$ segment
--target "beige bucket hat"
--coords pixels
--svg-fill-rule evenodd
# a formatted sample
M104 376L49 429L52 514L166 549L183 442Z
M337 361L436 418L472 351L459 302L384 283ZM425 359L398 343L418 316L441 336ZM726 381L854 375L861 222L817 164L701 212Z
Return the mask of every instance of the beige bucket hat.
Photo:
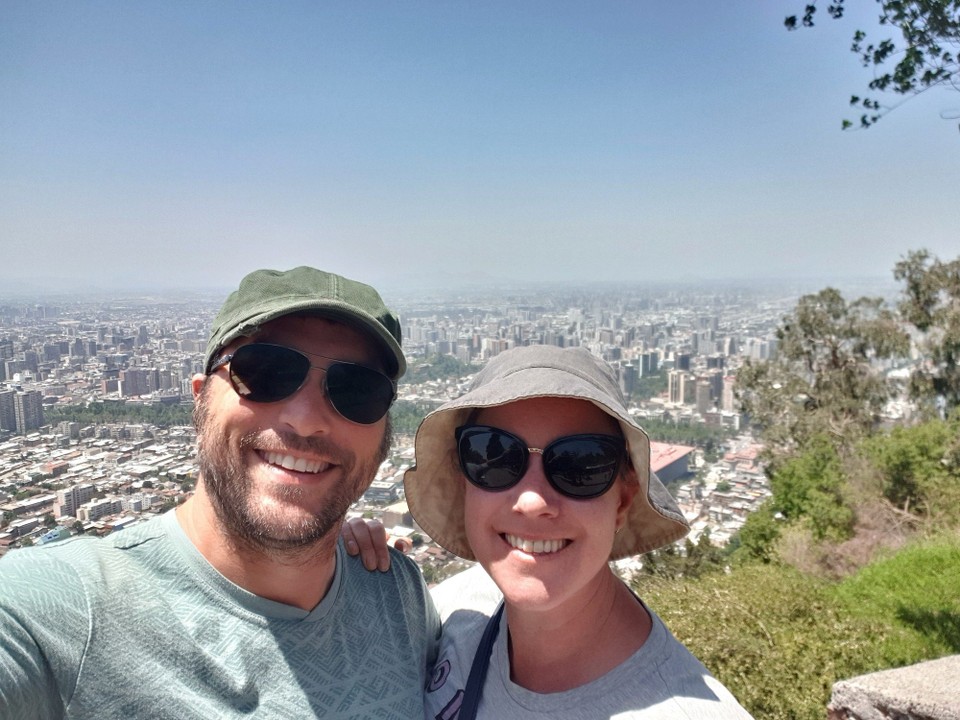
M429 413L419 427L415 442L415 466L405 473L404 484L408 506L418 525L437 543L460 557L475 560L466 537L464 521L464 478L457 458L455 431L476 409L497 406L527 398L550 397L583 399L593 403L619 423L641 488L631 505L625 525L616 536L610 556L612 560L647 552L680 539L688 533L689 526L673 498L650 468L650 442L644 430L630 416L612 368L585 349L538 345L512 349L493 358L475 377L467 393Z

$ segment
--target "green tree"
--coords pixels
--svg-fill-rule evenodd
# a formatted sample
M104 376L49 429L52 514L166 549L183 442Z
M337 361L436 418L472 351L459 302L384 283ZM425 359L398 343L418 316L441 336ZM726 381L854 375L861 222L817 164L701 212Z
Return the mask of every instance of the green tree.
M879 41L868 40L868 33L858 28L853 35L851 50L858 55L863 66L875 68L874 79L868 83L869 91L893 93L904 98L892 106L884 106L874 97L851 96L850 105L862 112L858 123L844 119L841 127L846 129L856 125L861 128L868 128L904 101L935 87L949 87L960 90L960 0L875 0L880 7L879 25L899 36L898 40L888 37ZM788 16L784 21L789 30L813 26L817 7L813 3L805 5L804 14ZM826 10L834 20L844 15L845 0L832 0Z
M630 399L645 401L650 399L663 393L668 390L668 377L666 371L661 371L656 373L642 376L635 383Z
M894 277L906 284L899 307L902 318L916 329L919 336L919 345L926 362L913 373L910 384L911 396L928 410L939 410L942 417L951 409L960 405L960 259L943 263L924 249L910 253L895 266Z
M758 560L764 563L770 563L774 558L774 550L775 544L780 535L780 527L772 501L768 501L748 516L745 522L731 543L735 548L735 557L741 557L751 560Z
M423 418L438 405L436 403L422 402L413 402L405 400L398 400L390 409L391 422L394 432L398 434L414 434Z
M696 543L688 538L684 541L682 551L675 544L644 554L642 569L645 574L666 578L695 578L723 568L724 551L711 543L709 530L701 534Z
M839 454L832 440L822 434L809 439L802 451L782 464L771 478L771 488L773 492L773 510L779 512L788 520L801 520L807 524L816 540L841 540L850 536L853 530L854 514L844 496L845 479Z
M436 354L420 360L415 363L411 363L407 373L401 379L401 384L414 384L428 381L446 379L455 379L468 375L476 370L470 366L449 355Z
M769 457L775 462L793 454L815 435L828 434L838 444L851 444L875 426L882 410L894 389L873 364L879 359L905 356L909 348L909 339L894 313L878 298L861 298L848 304L837 289L827 288L815 294L803 296L792 313L785 317L777 332L779 344L776 358L771 361L746 361L737 375L738 395L745 410L762 429Z
M74 534L79 535L84 534L85 530L82 522L78 520L71 525L71 529Z
M915 426L894 428L888 433L868 439L864 444L864 452L880 473L883 494L886 499L903 510L950 523L960 520L960 417L956 413L948 421L936 419Z

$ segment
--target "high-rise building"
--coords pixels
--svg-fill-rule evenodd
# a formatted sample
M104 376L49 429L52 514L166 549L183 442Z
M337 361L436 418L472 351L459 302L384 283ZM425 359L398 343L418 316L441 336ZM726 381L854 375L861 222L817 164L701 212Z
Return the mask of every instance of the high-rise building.
M628 398L633 393L638 375L636 366L631 363L626 363L619 368L619 384L624 395Z
M155 392L159 389L159 371L155 368L134 368L120 371L119 378L119 389L121 397L132 397L149 394Z
M87 483L56 491L56 498L54 506L54 517L71 516L76 517L79 507L93 498L96 492L96 487L92 484Z
M16 431L17 427L16 422L15 402L16 390L0 391L0 430Z
M702 416L713 408L711 384L707 379L698 379L695 384L695 404L697 412Z
M37 389L29 391L16 393L14 400L14 406L16 421L16 433L21 434L26 434L41 427L44 422L42 403L43 393Z
M659 369L659 357L658 352L650 351L643 353L640 357L640 374L643 378L657 373Z
M690 381L690 375L684 371L675 369L668 372L668 395L670 403L679 404L684 404L689 391Z
M735 376L725 376L723 379L723 384L721 405L721 409L726 413L736 412L736 399L735 394L736 380Z

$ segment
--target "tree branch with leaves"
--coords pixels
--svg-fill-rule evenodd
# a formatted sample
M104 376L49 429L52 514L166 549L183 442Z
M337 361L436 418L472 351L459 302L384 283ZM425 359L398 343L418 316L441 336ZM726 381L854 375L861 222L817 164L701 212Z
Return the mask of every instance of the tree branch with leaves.
M853 127L867 128L907 100L935 87L946 87L960 91L960 0L875 0L880 7L879 25L900 33L897 41L890 37L871 42L866 31L858 29L853 35L851 51L858 55L863 66L875 68L875 78L867 84L871 91L893 93L904 97L892 106L883 105L873 96L851 95L850 105L862 111L858 122L845 119L841 122L844 130ZM807 4L802 15L792 15L785 18L784 24L790 30L814 26L817 5ZM845 0L834 0L827 7L827 14L835 20L844 16Z

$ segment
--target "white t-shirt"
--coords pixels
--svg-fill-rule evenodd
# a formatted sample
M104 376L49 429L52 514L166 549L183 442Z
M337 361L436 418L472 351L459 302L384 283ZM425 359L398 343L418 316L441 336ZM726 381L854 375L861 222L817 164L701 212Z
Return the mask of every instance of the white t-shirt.
M580 720L606 718L621 720L744 720L752 717L688 650L676 640L657 615L648 609L653 622L648 640L628 659L602 677L572 690L546 694L529 691L510 680L506 620L504 616L491 656L490 664L478 710L478 719L545 720ZM500 593L479 565L442 583L432 593L444 622L440 654L425 693L426 718L439 720L455 720L479 640L489 618L500 599Z

